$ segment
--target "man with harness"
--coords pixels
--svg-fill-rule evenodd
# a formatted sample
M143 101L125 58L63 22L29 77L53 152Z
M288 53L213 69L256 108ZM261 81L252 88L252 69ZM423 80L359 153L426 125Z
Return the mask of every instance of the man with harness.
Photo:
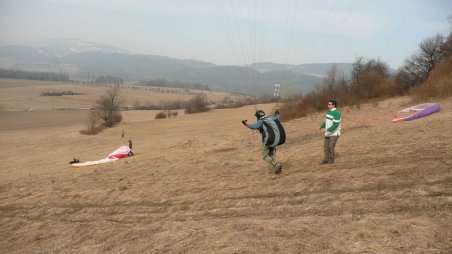
M265 117L265 112L261 110L257 110L255 113L257 120L254 124L248 124L246 119L241 122L250 129L257 130L261 133L263 146L262 155L264 160L273 166L275 174L279 174L282 169L282 165L276 161L275 156L276 150L276 146L285 143L285 132L279 120L280 116L279 108L277 108L275 112L274 116L269 116Z

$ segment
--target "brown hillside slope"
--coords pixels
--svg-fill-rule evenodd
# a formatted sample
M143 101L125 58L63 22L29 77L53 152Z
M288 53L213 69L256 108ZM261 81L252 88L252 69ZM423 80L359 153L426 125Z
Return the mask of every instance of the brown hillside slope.
M452 104L450 100L440 102L443 108L441 112L414 121L397 124L391 123L394 112L409 105L407 97L382 101L377 105L364 105L359 109L343 109L343 134L336 145L339 155L334 166L321 166L323 139L318 130L324 114L318 114L286 123L288 142L278 149L277 156L284 166L282 175L273 175L260 157L259 135L241 126L240 120L248 118L252 122L253 106L236 109L227 109L161 120L139 121L140 116L124 114L124 123L95 136L83 136L77 133L84 125L77 125L9 130L2 130L0 166L0 253L320 253L450 253L452 238L450 231L452 224ZM84 161L103 158L120 145L125 145L128 138L133 138L135 155L112 163L81 169L70 169L67 163L75 153ZM127 131L123 142L120 135L123 128ZM263 110L270 112L272 105L264 105Z

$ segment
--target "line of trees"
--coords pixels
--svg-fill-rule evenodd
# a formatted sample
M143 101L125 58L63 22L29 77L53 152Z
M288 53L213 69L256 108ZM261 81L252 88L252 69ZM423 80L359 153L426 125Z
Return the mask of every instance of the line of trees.
M452 33L450 33L448 37L437 35L426 39L420 43L418 51L406 60L404 65L397 74L397 78L398 84L402 89L406 89L418 85L427 79L432 71L438 63L452 56Z
M95 83L100 84L114 84L118 85L123 84L123 79L119 77L115 76L108 75L106 76L100 76L95 79Z
M426 94L437 97L442 96L448 96L452 95L452 32L447 37L440 35L433 36L422 41L419 45L419 49L411 56L407 58L403 66L394 74L390 73L388 65L380 59L375 59L358 56L352 66L352 71L350 76L348 76L338 70L337 66L333 65L327 73L326 77L324 78L322 86L315 91L304 95L299 94L283 100L286 103L282 106L285 113L282 120L288 120L299 117L303 117L312 112L326 109L326 101L333 98L340 102L341 106L358 104L373 99L410 94L420 98L425 98ZM433 78L436 82L427 82Z
M68 90L64 91L54 91L50 92L50 91L41 92L40 96L55 96L72 95L85 95L82 93L77 93L71 90Z
M42 72L32 72L17 70L12 70L4 69L0 68L0 78L21 79L33 80L54 81L69 81L69 74L65 73Z
M137 83L137 85L147 86L156 87L162 87L179 88L188 89L209 91L210 89L208 85L204 85L199 83L181 82L174 81L170 81L163 79L154 79L156 80L144 81Z

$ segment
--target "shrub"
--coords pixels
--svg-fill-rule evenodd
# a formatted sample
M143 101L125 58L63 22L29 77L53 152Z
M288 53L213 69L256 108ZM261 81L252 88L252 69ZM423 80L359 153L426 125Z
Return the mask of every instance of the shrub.
M95 111L91 110L90 110L87 121L86 126L87 124L87 129L85 130L79 130L80 134L87 135L94 135L99 133L103 130L105 126L102 124L97 124L99 123L99 119L96 114Z
M94 135L99 133L105 128L103 124L99 125L89 130L80 130L79 133L85 135Z
M380 84L384 82L384 76L376 70L370 70L366 71L363 71L360 76L357 83L354 84L353 91L358 97L365 99L369 99L374 98L378 96L377 91L377 90L380 85Z
M178 113L177 111L172 111L168 110L166 111L162 111L156 114L155 119L162 119L166 118L175 117L179 114Z
M395 76L381 83L380 84L377 88L377 94L381 97L392 97L402 95L406 92L401 88L397 75L395 75Z
M306 116L309 112L308 105L305 103L304 98L305 97L300 94L299 95L295 95L291 97L287 98L281 106L281 111L284 112L281 116L281 120L283 121L287 121L293 119Z
M162 119L167 118L167 114L163 111L162 111L158 113L157 113L155 117L155 119Z
M202 95L197 95L188 101L187 105L186 106L185 113L188 114L204 112L208 111L209 109L207 105L208 104L207 101L205 94L200 94Z
M272 96L265 96L255 99L257 98L251 97L241 97L237 99L234 100L226 96L224 99L215 106L215 109L237 108L247 105L251 105L261 103L268 103L277 102L277 98Z
M113 116L115 124L116 123L118 123L122 121L122 116L119 112L115 112L117 113Z

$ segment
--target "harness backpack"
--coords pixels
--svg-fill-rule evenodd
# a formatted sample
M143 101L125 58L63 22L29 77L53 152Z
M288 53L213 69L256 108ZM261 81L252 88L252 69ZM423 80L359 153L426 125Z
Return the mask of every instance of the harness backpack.
M275 147L281 145L285 143L286 136L284 128L279 120L273 117L265 117L261 119L263 120L263 126L261 127L261 131L263 135L263 142L266 146L271 147Z

